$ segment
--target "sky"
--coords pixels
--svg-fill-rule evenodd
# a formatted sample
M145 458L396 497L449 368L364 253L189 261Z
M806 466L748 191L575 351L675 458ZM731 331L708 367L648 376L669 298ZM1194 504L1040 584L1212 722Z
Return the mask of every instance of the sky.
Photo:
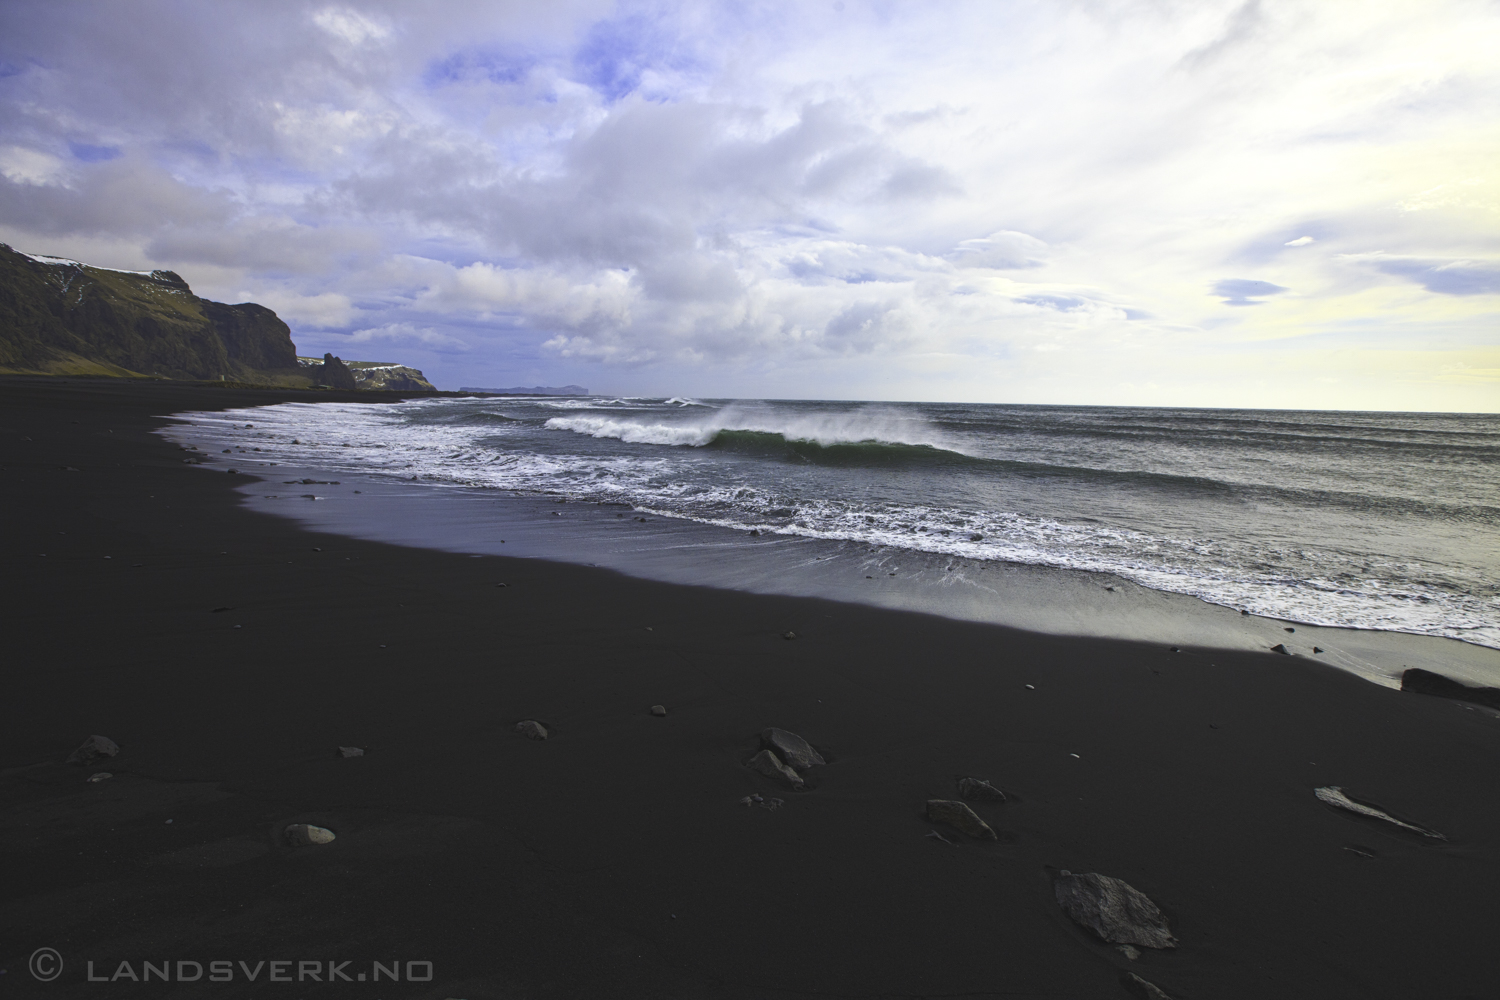
M8 0L0 9L0 242L109 267L175 269L204 298L269 305L290 325L300 354L413 364L442 388L576 383L610 394L1500 412L1500 3L1465 0L990 0L983 2L610 3L593 0L333 3Z

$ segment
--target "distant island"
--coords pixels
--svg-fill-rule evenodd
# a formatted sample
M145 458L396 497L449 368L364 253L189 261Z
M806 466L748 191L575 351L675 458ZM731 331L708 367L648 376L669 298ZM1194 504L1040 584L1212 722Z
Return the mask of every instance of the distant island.
M287 325L271 310L256 303L226 304L196 297L182 277L169 270L129 271L98 267L67 258L26 254L0 242L0 373L163 378L296 388L382 389L432 391L436 388L417 369L393 363L344 361L330 354L321 359L299 358Z
M515 395L589 395L589 389L575 384L558 387L546 386L493 388L461 386L459 391Z

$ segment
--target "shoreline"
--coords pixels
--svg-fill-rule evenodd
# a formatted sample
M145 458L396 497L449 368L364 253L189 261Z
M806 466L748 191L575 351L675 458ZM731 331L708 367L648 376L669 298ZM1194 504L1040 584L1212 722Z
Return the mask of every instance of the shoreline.
M1491 987L1487 918L1500 883L1500 809L1491 792L1500 752L1500 718L1457 702L1389 690L1304 658L1040 633L865 605L665 583L569 563L411 548L314 531L245 507L231 477L188 468L156 431L167 413L274 401L275 391L2 379L5 491L19 530L5 540L15 663L1 743L7 843L17 869L0 899L8 974L22 977L32 949L55 946L69 964L45 996L99 996L82 971L150 960L433 961L434 982L382 984L382 996L445 997L908 995L1126 996L1117 979L1128 970L1180 997L1385 997L1481 995ZM1166 911L1180 947L1129 960L1061 915L1048 874L1063 869L1113 874L1146 893ZM1002 838L947 845L927 836L924 800L951 797L956 775L992 778L1014 801L978 809ZM796 794L743 766L767 725L800 732L829 758ZM1326 807L1312 792L1327 784L1447 835L1442 844ZM123 747L100 785L61 759L93 732ZM289 822L316 822L339 834L323 848L286 849L274 837ZM237 978L201 995L252 997L265 989ZM548 724L552 738L532 743L511 731L526 717ZM367 996L358 984L324 984L308 995ZM779 810L739 805L752 792L787 800Z
M1249 614L1188 593L1154 588L1112 573L932 553L886 545L769 530L754 538L746 531L642 507L588 500L432 483L408 483L389 472L271 463L269 457L243 452L222 459L220 449L237 441L220 425L195 423L188 413L175 415L161 436L179 445L209 443L203 460L213 468L234 466L264 481L238 484L247 508L292 520L310 530L458 554L536 558L611 569L635 578L752 593L825 598L868 606L1001 625L1047 635L1119 639L1204 650L1271 651L1278 646L1388 687L1399 688L1403 670L1417 666L1471 686L1500 687L1500 649L1452 637ZM317 503L284 488L287 476L314 480Z

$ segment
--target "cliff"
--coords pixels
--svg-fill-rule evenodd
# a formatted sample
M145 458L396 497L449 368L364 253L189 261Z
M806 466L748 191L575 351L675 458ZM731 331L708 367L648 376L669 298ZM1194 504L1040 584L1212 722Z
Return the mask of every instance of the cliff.
M0 242L0 373L87 374L236 382L304 388L320 382L298 359L288 326L269 309L255 303L227 304L198 298L183 279L171 270L125 271L96 267L68 259L24 254ZM420 371L402 366L349 362L337 364L354 382L348 387L433 390ZM361 378L361 368L380 370Z
M437 391L420 370L407 366L385 362L343 361L333 358L346 367L353 380L355 388L408 391ZM333 385L324 374L330 354L323 359L298 358L298 362L314 379L317 384Z
M216 380L221 378L256 384L304 384L288 327L270 310L252 303L231 305L199 299L179 275L169 271L133 272L94 267L67 259L30 256L0 243L0 371L60 374L146 375L180 379Z

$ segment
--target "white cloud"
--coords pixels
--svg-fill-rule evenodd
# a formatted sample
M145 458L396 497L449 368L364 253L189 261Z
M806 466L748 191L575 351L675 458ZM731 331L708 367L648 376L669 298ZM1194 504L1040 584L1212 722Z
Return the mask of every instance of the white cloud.
M67 176L66 166L60 158L36 150L14 145L0 147L0 175L15 183L36 186L62 184Z
M368 16L351 7L327 7L313 13L312 19L315 24L329 34L353 46L360 46L370 42L377 42L387 39L391 33L390 27L379 18Z
M441 333L432 327L419 328L405 322L354 331L346 337L348 342L360 344L387 343L410 346L419 345L436 351L448 353L469 351L469 345L456 337Z

